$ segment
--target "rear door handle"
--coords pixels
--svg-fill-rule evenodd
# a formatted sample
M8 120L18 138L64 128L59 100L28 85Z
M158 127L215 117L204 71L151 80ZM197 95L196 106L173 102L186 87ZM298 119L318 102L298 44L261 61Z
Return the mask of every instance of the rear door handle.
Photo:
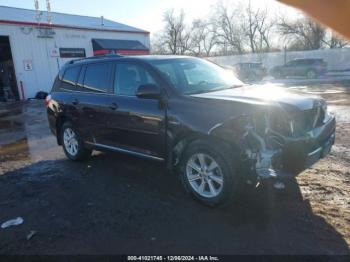
M79 100L78 99L74 99L72 102L73 105L78 105L79 104Z
M118 107L117 103L113 102L110 107L110 109L115 110L119 109L118 108Z

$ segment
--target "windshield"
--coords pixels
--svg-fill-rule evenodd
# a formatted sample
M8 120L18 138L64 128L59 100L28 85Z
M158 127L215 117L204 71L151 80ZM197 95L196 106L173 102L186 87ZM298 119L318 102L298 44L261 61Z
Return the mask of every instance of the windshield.
M227 70L213 63L197 58L180 58L178 59L172 59L153 61L150 63L154 66L166 77L171 84L183 94L193 94L202 93L242 86L244 84L235 77L232 70Z

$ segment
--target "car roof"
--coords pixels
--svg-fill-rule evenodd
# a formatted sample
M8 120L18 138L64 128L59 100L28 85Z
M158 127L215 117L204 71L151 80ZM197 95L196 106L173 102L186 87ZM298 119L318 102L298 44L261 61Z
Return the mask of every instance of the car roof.
M150 61L159 60L165 60L189 58L195 58L195 57L179 55L140 55L138 56L132 56L129 58L134 58L142 60L152 60Z
M238 65L241 64L262 64L262 62L240 62L242 63L237 63Z
M156 61L163 61L179 59L199 59L194 57L189 56L171 55L148 55L128 56L124 56L112 54L107 54L109 55L105 55L89 57L80 59L74 59L70 61L69 61L60 69L60 73L59 73L61 76L66 69L71 67L84 65L98 62L115 61L143 61L147 62Z
M157 61L166 60L182 59L191 58L195 58L193 57L187 56L167 55L148 55L130 56L110 55L105 55L101 56L97 56L79 59L72 60L67 63L67 65L85 64L90 63L100 62L107 61L118 61L129 60L150 61L154 61L159 60Z
M292 61L307 61L320 60L324 60L321 58L299 58L291 60Z

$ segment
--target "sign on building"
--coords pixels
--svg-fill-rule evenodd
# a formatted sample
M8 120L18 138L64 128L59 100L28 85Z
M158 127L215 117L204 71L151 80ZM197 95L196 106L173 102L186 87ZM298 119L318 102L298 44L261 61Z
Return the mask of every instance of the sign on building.
M25 71L32 71L33 69L33 67L32 60L28 59L29 60L23 60L24 68Z
M42 27L37 27L37 33L38 31L37 37L40 38L53 38L55 34L55 32L52 28Z
M52 48L50 53L51 57L59 57L60 55L59 49L57 48Z
M82 58L86 57L85 49L83 48L59 48L60 57L63 58Z

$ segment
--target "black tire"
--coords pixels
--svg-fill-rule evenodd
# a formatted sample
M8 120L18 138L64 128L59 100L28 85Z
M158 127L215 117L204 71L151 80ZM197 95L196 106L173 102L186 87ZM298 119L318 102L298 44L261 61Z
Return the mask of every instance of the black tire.
M224 150L225 146L221 146L217 143L211 141L201 140L197 140L188 145L181 159L180 166L180 177L183 184L187 192L188 192L198 200L206 205L211 206L225 206L231 203L238 195L238 190L240 186L241 182L237 172L237 169L233 162L238 158L234 156L237 154L232 153L231 150ZM209 155L213 159L214 159L220 168L223 176L223 183L222 188L220 192L217 196L213 197L205 197L199 194L191 185L187 177L186 170L188 161L197 153Z
M278 71L272 74L274 75L271 75L275 78L273 79L285 79L286 77L282 72Z
M308 70L306 74L306 77L309 79L314 79L318 78L318 75L316 71L312 69L310 70Z
M281 72L279 74L279 79L286 79L287 76Z
M60 132L61 137L62 145L64 152L68 159L75 161L81 161L86 159L90 157L92 152L92 150L86 148L79 134L79 133L73 125L69 122L64 122L61 128L61 134ZM70 153L68 148L67 150L66 145L64 141L64 132L68 129L69 129L73 131L75 135L75 138L77 142L77 152L74 154Z

